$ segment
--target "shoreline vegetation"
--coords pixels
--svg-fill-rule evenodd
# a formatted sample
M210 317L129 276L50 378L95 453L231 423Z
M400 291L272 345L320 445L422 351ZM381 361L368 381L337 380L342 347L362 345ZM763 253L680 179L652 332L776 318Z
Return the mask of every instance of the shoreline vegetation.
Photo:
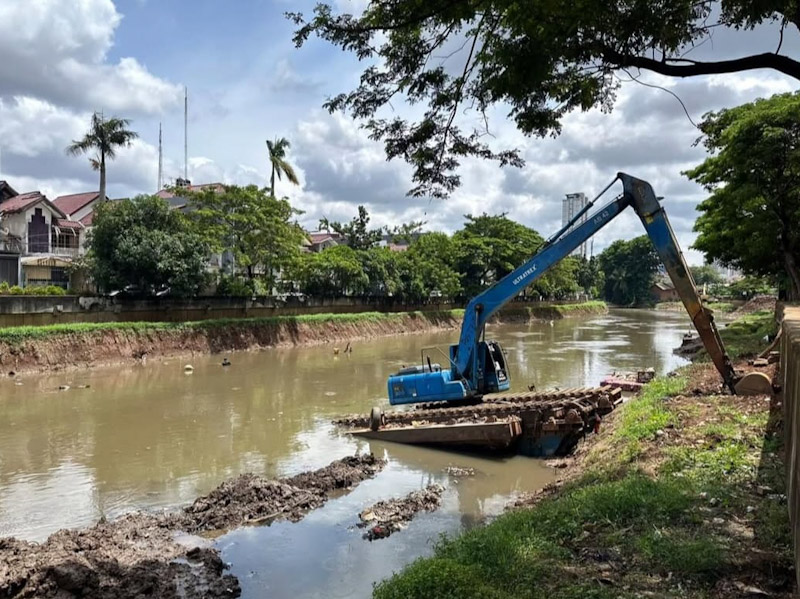
M141 362L149 358L262 349L270 347L312 345L418 332L455 329L461 325L463 309L444 311L334 313L260 318L223 319L188 322L134 322L78 323L0 328L0 367L6 372L31 372L129 362ZM494 322L514 322L540 320L556 320L567 317L605 313L608 309L603 301L589 301L575 304L513 305L500 313Z
M787 509L780 401L767 396L745 397L723 395L718 374L709 362L687 365L646 385L639 396L620 407L604 422L601 434L592 436L570 459L558 461L557 467L566 466L557 482L538 493L518 501L514 508L487 525L439 540L431 557L421 558L375 587L375 599L513 598L518 599L602 599L644 597L793 597L794 577L791 535ZM762 349L770 315L758 312L733 322L723 335L742 360ZM775 367L771 364L765 371L772 378ZM736 365L747 369L746 360Z

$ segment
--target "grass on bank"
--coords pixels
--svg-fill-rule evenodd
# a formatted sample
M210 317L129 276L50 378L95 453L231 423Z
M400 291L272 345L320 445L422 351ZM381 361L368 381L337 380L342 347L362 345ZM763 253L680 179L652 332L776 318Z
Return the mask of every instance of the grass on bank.
M452 598L541 599L605 599L649 596L703 598L720 595L719 580L744 580L757 587L784 578L792 585L789 526L784 494L783 465L775 453L780 441L765 434L766 408L751 401L739 402L727 397L680 397L687 385L687 376L660 378L646 386L641 398L625 404L618 410L613 429L589 452L585 474L530 508L504 514L489 525L438 542L431 558L420 559L374 588L375 599L448 599ZM770 496L755 496L757 488L770 488ZM747 565L757 554L759 564ZM759 567L768 570L766 582Z
M752 356L758 354L766 345L765 338L774 336L777 332L778 327L773 311L765 310L742 316L720 329L720 334L730 356L734 358Z

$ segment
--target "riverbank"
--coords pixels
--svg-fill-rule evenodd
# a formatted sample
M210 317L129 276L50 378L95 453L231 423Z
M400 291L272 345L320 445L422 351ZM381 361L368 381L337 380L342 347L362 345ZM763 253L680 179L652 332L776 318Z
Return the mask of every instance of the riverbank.
M457 329L461 324L463 310L443 311L337 313L246 319L225 319L178 323L170 322L129 322L64 324L34 327L12 327L0 329L0 366L4 372L30 372L130 362L141 362L151 358L250 350L296 345L340 344L361 339L429 331ZM501 312L496 321L554 320L572 316L605 313L606 303L594 301L576 304L552 305L515 305Z
M644 597L793 597L794 579L780 428L780 402L766 397L737 397L716 394L718 375L710 364L695 364L648 384L639 398L623 405L604 423L602 433L591 437L573 458L560 462L562 479L487 526L438 543L432 558L421 559L375 588L376 599L459 597L593 599Z

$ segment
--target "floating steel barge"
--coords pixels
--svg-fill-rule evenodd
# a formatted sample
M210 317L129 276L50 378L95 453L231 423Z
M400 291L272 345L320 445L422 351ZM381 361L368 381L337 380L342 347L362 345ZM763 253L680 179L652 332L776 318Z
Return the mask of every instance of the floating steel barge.
M521 454L539 457L568 454L586 434L598 430L602 417L614 410L622 401L621 389L609 386L592 388L580 388L540 392L500 393L483 396L480 401L465 405L444 405L440 402L420 404L411 410L383 412L378 423L373 417L352 414L334 422L353 435L380 440L410 444L495 449L514 449Z

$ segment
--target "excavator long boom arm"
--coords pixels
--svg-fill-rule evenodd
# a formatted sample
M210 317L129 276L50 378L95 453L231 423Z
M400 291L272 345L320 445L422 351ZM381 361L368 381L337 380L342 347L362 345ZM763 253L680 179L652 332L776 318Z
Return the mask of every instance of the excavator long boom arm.
M617 178L623 183L623 193L569 232L562 230L554 240L548 242L530 259L469 302L466 308L454 367L459 377L469 384L479 371L477 345L481 333L488 319L524 289L616 217L628 206L632 206L642 222L715 366L720 373L726 385L733 392L736 375L713 320L712 313L703 306L698 291L665 213L649 183L619 172Z

